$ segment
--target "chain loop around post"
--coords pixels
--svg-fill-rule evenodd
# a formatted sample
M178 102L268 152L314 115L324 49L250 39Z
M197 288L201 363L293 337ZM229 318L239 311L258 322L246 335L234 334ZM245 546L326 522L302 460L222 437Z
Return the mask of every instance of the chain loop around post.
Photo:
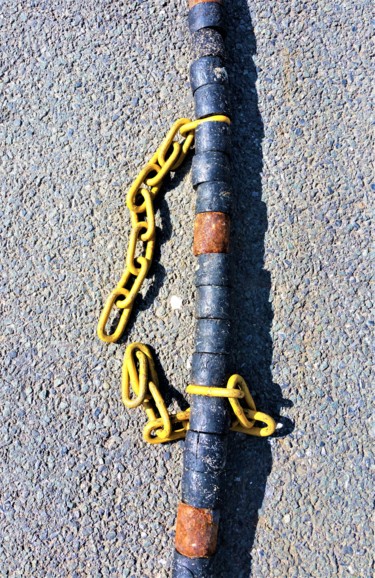
M122 400L125 406L130 409L143 406L148 419L143 431L143 440L149 443L155 444L173 441L184 438L189 427L190 409L174 414L169 413L159 389L158 378L152 354L148 346L141 343L133 343L127 347L124 358L122 376ZM228 398L234 413L230 429L242 433L259 437L269 436L274 433L276 425L273 419L268 415L256 410L255 404L244 379L236 374L230 377L225 388L189 385L185 391L190 394L212 397ZM240 404L240 398L249 406L244 409ZM265 426L255 426L256 422L263 422ZM135 393L131 398L131 387Z
M200 386L198 385L189 385L186 390L190 394L212 397L228 398L230 404L234 415L232 420L230 430L258 437L266 437L272 435L276 428L276 424L272 417L264 413L257 411L255 404L245 380L239 374L234 374L229 379L225 388ZM255 425L256 422L261 422L266 425L261 427ZM243 407L240 402L241 398L248 407Z

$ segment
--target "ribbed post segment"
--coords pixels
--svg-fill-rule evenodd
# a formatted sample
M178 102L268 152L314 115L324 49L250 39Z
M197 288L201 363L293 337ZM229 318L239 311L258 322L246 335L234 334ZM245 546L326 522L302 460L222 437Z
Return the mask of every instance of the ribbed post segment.
M204 386L225 387L228 375L229 333L230 326L229 295L229 253L230 199L231 195L229 150L230 144L230 125L217 122L208 122L201 125L196 132L196 154L193 160L193 184L197 194L196 213L194 232L194 253L197 259L195 283L197 287L195 352L193 356L191 383ZM212 578L212 558L215 554L219 527L222 477L225 469L229 423L228 400L194 395L191 404L190 429L186 435L182 484L182 501L179 507L176 528L176 549L173 571L173 578ZM191 85L195 103L196 119L216 114L229 115L228 81L223 42L225 17L223 1L190 0L189 25L192 37L194 60L191 65Z

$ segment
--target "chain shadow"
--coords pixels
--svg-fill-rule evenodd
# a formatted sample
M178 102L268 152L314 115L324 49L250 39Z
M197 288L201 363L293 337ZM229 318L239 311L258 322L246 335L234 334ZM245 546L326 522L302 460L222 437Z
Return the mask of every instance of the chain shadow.
M273 382L271 368L273 347L270 333L273 317L272 305L269 300L271 287L270 273L264 269L265 237L268 225L266 204L262 199L262 141L264 137L264 128L258 105L256 88L257 72L253 60L256 50L256 42L247 0L234 0L227 4L228 18L228 30L227 45L233 117L232 156L233 209L232 216L232 336L231 369L245 378L259 410L271 414L282 427L276 431L278 436L286 435L293 430L293 424L288 418L280 416L281 407L291 407L291 402L283 400L280 386ZM263 502L267 480L272 468L272 458L270 442L265 439L230 433L229 439L227 473L223 491L225 498L222 508L218 552L215 558L213 575L217 578L246 578L251 575L251 552L255 538L259 511Z
M179 167L175 173L166 177L161 190L157 196L154 203L155 214L159 211L161 222L161 226L156 228L156 240L154 254L152 262L147 278L152 280L143 296L138 294L135 300L132 312L123 334L116 343L124 345L128 343L128 336L134 326L137 322L140 313L150 308L156 299L163 284L166 276L166 271L160 260L163 245L171 238L173 231L173 227L167 200L168 193L181 184L190 170L191 164L192 152L190 152L185 159L183 166ZM151 347L152 352L159 380L160 390L163 398L168 406L173 400L177 401L178 405L181 410L186 410L189 405L184 395L168 382L163 368L160 362L156 351ZM112 333L118 325L122 311L118 309L109 324L109 333Z

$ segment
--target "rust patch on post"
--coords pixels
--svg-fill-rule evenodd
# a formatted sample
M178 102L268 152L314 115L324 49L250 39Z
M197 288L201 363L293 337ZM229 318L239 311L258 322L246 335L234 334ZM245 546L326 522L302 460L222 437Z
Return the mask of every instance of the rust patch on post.
M219 4L223 4L223 0L189 0L189 7L190 9L196 5L202 3L211 2L215 2Z
M191 558L212 557L216 550L218 530L218 518L212 510L201 508L197 508L181 502L178 507L176 529L175 546L177 551L181 554L187 557Z
M228 253L229 249L230 217L226 214L221 212L206 212L204 213L198 213L195 218L193 251L195 256L208 253Z

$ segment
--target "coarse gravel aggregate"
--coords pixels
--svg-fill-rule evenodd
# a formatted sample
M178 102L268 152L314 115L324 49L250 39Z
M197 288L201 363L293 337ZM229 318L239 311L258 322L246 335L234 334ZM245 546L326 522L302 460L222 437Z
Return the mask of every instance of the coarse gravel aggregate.
M121 404L119 389L122 359L126 343L137 340L150 344L155 351L162 387L174 409L185 402L194 338L194 258L191 252L195 197L191 184L191 158L166 184L157 201L158 248L155 262L121 344L107 345L96 339L96 324L103 302L121 274L131 222L124 201L127 187L177 117L194 115L189 81L190 42L186 0L21 0L3 0L1 11L1 251L0 526L0 576L5 578L164 578L170 575L176 507L179 499L184 441L167 446L146 446L142 441L142 410L127 411ZM375 190L372 124L371 2L366 0L318 1L233 0L228 3L228 68L232 89L233 130L232 327L232 366L247 379L260 410L272 413L280 423L277 437L266 441L231 433L222 522L215 573L218 578L371 578L373 574L372 480L374 424L371 420L371 349L373 297L370 287L371 200Z

